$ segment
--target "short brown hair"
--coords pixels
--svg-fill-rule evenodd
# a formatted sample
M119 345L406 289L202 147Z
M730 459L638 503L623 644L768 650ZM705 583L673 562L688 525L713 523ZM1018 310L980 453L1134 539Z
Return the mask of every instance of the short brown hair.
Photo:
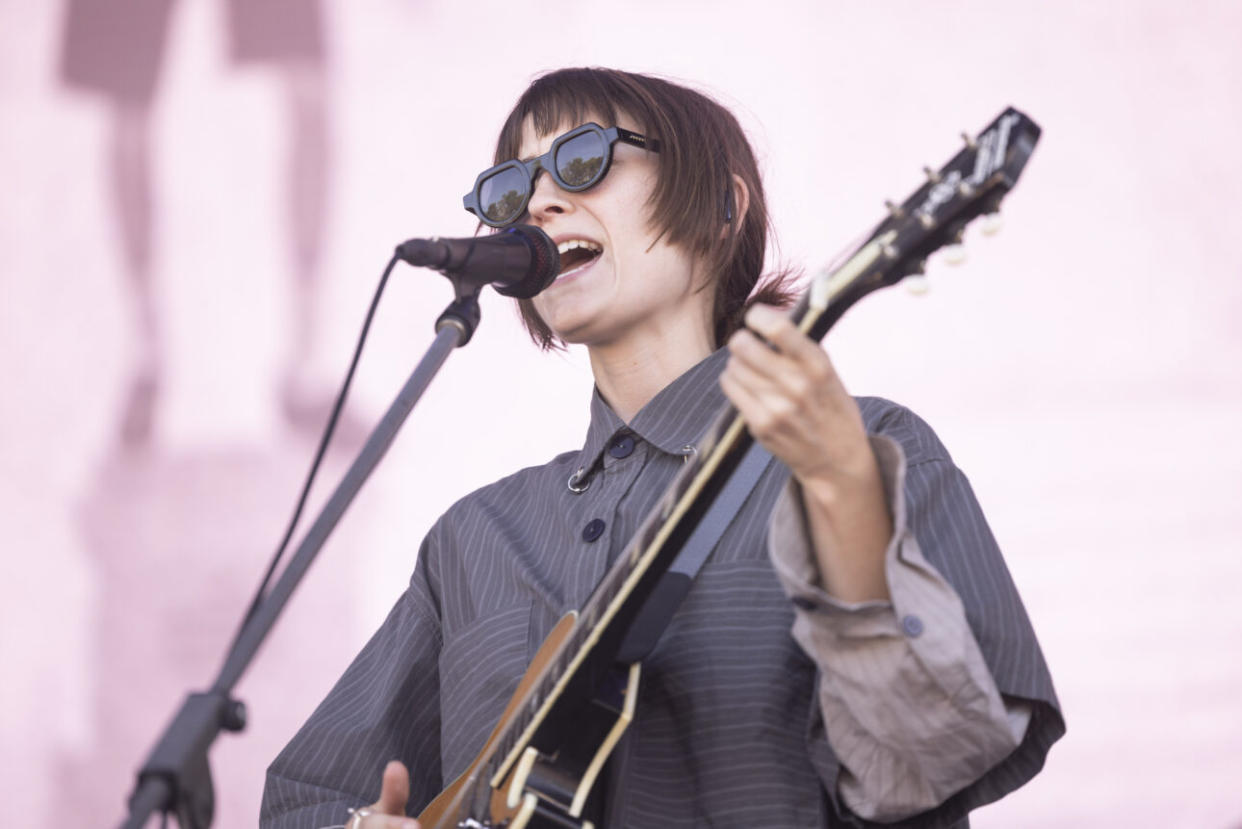
M708 274L715 274L714 322L717 348L741 325L746 308L756 302L787 306L795 296L789 271L776 273L760 284L770 223L755 155L738 121L728 110L704 94L656 77L604 68L568 68L537 77L519 99L502 127L495 154L495 164L519 156L524 123L529 117L537 134L548 134L567 123L576 125L593 116L607 119L612 127L622 112L637 120L640 133L659 141L656 187L649 204L652 224L674 244L682 245L694 256L703 258ZM562 347L559 340L535 310L531 300L519 300L520 315L532 339L543 349ZM742 217L733 199L733 175L739 176L749 192L749 205ZM727 236L721 239L721 228L729 215Z

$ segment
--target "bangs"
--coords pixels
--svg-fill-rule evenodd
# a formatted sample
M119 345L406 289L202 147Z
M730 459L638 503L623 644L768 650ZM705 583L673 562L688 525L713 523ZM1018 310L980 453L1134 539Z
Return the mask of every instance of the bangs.
M646 107L636 91L627 89L615 78L592 69L572 69L546 75L536 80L519 99L503 127L497 145L494 164L519 157L523 127L528 117L537 135L545 136L595 120L602 120L604 127L616 126L619 112L624 112L643 122L638 125L640 132L648 128Z
M658 181L644 208L662 238L666 234L672 243L690 241L692 249L700 253L707 246L688 233L683 214L687 208L694 210L696 199L705 183L706 167L702 161L712 155L700 149L717 145L717 141L705 140L694 115L702 96L659 79L613 70L587 67L559 70L537 78L517 101L498 138L494 164L520 157L524 126L528 118L537 135L546 136L597 119L604 128L615 126L621 113L633 120L633 128L644 136L660 142L660 151L654 155ZM690 157L690 148L697 148L695 158Z

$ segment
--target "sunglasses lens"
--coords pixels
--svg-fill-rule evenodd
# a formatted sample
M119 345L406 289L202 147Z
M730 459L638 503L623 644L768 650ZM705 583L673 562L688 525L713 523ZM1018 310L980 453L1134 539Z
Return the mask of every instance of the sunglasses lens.
M527 194L529 181L524 171L516 167L507 167L481 181L479 188L479 201L487 221L500 223L512 221L517 218Z
M604 161L606 145L602 136L594 132L585 132L560 144L557 150L555 162L558 175L565 185L572 188L584 188L594 183L599 177Z

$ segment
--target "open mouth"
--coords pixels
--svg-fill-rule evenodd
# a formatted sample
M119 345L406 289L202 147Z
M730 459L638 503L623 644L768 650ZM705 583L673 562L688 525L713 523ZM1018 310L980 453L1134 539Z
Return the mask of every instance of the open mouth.
M558 279L582 270L591 265L602 253L602 246L594 242L583 239L573 239L560 242L557 247L560 259L560 270Z

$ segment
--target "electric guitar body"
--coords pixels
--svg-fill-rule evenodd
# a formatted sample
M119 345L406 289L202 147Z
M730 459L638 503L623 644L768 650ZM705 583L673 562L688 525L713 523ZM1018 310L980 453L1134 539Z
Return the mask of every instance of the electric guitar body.
M570 728L560 735L555 751L544 755L533 745L526 747L517 763L486 796L491 825L508 827L573 826L591 829L592 823L581 818L592 789L608 757L632 719L641 669L639 662L616 671L576 713ZM576 611L566 614L543 641L491 734L470 766L428 805L418 817L424 827L453 827L462 825L452 817L461 813L467 799L478 794L477 781L487 762L493 758L501 737L513 724L520 708L531 704L538 679L563 655L580 618ZM549 804L554 804L560 814L552 812Z

